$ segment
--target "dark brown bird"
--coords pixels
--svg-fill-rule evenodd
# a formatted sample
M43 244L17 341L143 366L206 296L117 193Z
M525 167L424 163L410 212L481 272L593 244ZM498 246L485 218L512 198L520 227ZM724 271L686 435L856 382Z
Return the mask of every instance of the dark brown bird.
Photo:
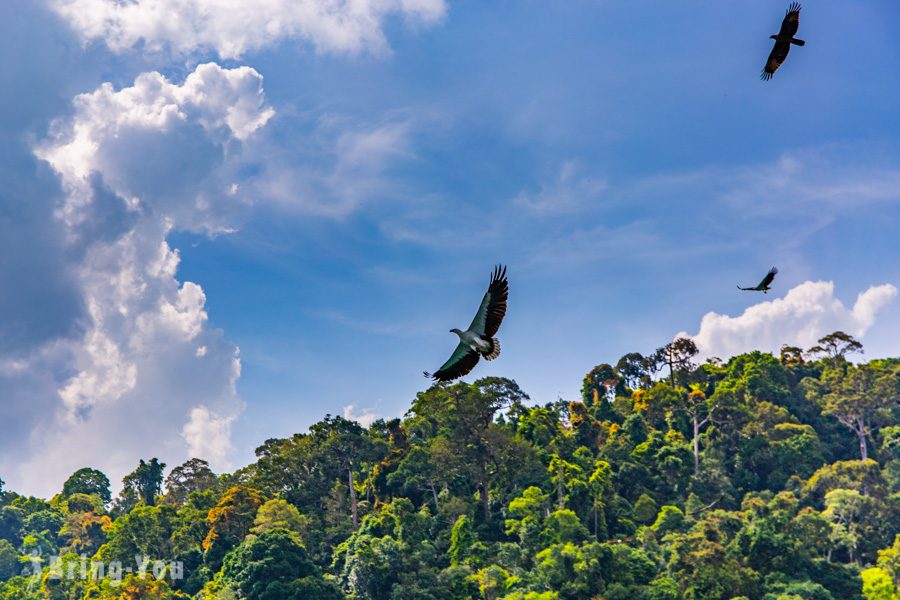
M791 44L801 46L805 45L805 41L794 37L798 30L799 26L799 16L801 8L800 3L792 2L789 7L783 20L779 33L771 35L770 38L775 40L775 44L769 56L761 75L761 80L770 80L776 71L786 59L790 50Z
M765 293L772 288L770 286L778 272L777 268L773 266L768 272L761 282L757 286L751 287L744 287L738 286L738 289L745 291L762 291Z

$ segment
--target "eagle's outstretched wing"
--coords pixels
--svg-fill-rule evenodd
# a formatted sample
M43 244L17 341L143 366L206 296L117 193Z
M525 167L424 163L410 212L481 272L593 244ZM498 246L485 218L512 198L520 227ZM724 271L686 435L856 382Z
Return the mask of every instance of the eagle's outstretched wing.
M756 288L761 290L767 288L771 284L775 277L778 272L777 268L773 266L766 275Z
M488 289L472 322L468 329L486 337L491 337L496 334L505 315L509 291L505 266L497 265L492 274Z
M779 32L779 37L785 37L792 38L798 32L799 26L799 18L801 6L798 2L792 2L787 10Z
M449 359L436 371L432 374L425 372L424 375L437 381L450 381L468 374L474 367L477 363L479 359L479 354L469 346L460 342Z
M786 58L790 49L790 42L776 41L761 74L761 79L767 81L771 79L777 69L779 68Z

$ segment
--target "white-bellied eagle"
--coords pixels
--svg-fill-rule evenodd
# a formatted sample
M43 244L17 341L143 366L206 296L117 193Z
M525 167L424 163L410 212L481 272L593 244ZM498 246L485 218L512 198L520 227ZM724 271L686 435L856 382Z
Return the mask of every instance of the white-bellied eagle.
M500 355L500 342L495 336L505 315L509 290L505 266L497 265L492 273L488 289L474 318L467 330L463 331L456 328L449 330L458 336L460 341L450 358L436 371L432 374L424 371L424 375L437 381L449 381L464 376L474 368L481 356L491 361Z
M763 291L765 294L771 288L770 285L778 272L777 268L773 266L759 284L754 287L743 287L737 286L739 290L750 291Z
M771 35L770 38L775 40L775 44L769 56L761 75L761 80L770 80L776 71L785 60L792 44L803 46L805 41L794 37L798 30L799 26L799 16L801 8L800 3L792 2L789 7L783 20L779 33Z

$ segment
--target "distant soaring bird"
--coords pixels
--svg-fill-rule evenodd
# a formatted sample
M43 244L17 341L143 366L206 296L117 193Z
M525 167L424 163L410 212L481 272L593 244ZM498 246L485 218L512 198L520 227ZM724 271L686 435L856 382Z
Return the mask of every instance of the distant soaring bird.
M778 272L777 267L772 267L760 283L754 287L742 287L738 286L738 289L746 291L763 291L765 294L771 288L770 285L773 281L775 276Z
M800 3L794 2L790 4L783 21L779 33L770 36L770 38L775 40L775 44L769 56L761 75L761 80L770 80L776 71L785 60L789 52L791 44L795 44L802 47L806 42L803 40L792 37L797 33L799 25L799 16L801 8Z
M456 328L449 330L460 338L460 342L449 359L433 374L425 372L425 376L438 381L449 381L464 376L472 370L482 356L489 361L498 357L500 353L500 342L495 336L507 309L508 289L508 282L506 278L506 268L499 265L493 271L488 289L474 318L468 329L464 332Z

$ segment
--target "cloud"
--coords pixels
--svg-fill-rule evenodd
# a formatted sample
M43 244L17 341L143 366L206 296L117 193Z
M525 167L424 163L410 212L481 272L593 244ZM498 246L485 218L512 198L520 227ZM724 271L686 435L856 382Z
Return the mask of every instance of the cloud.
M702 318L699 331L693 338L703 357L717 356L723 358L754 350L776 352L784 344L806 348L814 345L819 338L837 330L841 330L861 339L874 324L878 311L891 302L897 293L897 288L890 284L873 286L859 294L852 308L848 308L834 296L834 283L829 281L807 281L791 289L784 297L762 302L746 309L740 316L735 317L709 312ZM688 336L684 332L675 337Z
M390 175L391 169L414 158L411 139L414 125L410 120L393 121L376 125L355 123L325 115L316 125L312 134L300 141L293 140L292 144L297 148L288 155L269 156L265 164L260 166L261 174L248 183L248 190L287 211L334 218L344 217L372 199L400 196Z
M262 76L250 67L225 69L213 63L198 65L180 86L156 72L140 74L132 86L119 90L107 83L93 92L79 95L74 100L75 116L54 124L51 139L36 148L36 155L49 163L60 176L68 193L66 200L59 209L61 220L73 230L92 220L91 211L104 196L117 195L124 207L134 213L150 208L158 218L170 219L175 227L216 233L228 230L227 223L238 206L233 202L215 202L233 196L235 173L229 169L229 142L245 140L274 116L274 110L266 105L262 90Z
M351 404L343 407L343 415L345 419L356 421L365 428L369 427L378 417L376 413L369 409L363 409L361 413L355 415L355 405Z
M83 310L73 320L76 325L52 330L24 349L0 348L0 383L12 405L2 408L5 428L23 433L2 439L0 469L11 488L45 496L56 492L67 475L85 465L103 469L115 482L134 467L138 458L156 456L169 463L197 455L219 468L228 467L231 424L244 407L235 388L240 372L238 349L208 324L205 293L197 283L177 280L179 253L166 242L170 231L186 229L214 234L228 232L247 202L234 189L237 172L246 165L240 149L274 115L262 93L262 77L250 68L226 69L214 64L199 65L180 85L156 73L144 73L122 90L107 84L74 99L72 116L55 122L48 137L33 151L57 175L62 192L43 214L43 227L58 232L64 282Z
M182 429L182 435L188 444L188 452L193 457L202 457L218 467L223 469L226 465L226 459L231 450L230 433L231 425L235 418L234 416L220 416L213 413L205 406L201 405L192 409L189 420Z
M411 24L429 25L439 21L447 11L443 0L259 0L252 2L240 0L59 0L53 0L52 7L86 40L103 40L112 50L120 52L136 46L155 52L166 50L179 56L199 51L214 51L222 58L237 58L246 52L275 44L284 39L300 39L310 41L319 52L359 53L365 51L381 54L389 49L383 31L386 19L394 15L401 16Z
M882 203L897 203L900 199L900 171L890 164L882 164L867 157L848 163L845 158L839 159L826 150L812 151L786 152L775 162L737 170L732 174L733 186L722 195L722 200L745 215L757 217L788 214L807 214L810 207L826 212L830 218L844 212L857 210L864 205ZM850 153L853 148L844 148Z
M600 194L608 187L605 180L581 174L581 169L576 161L568 160L562 164L555 178L547 182L542 183L536 192L522 190L515 200L516 203L536 213L564 213L576 211L586 204L594 202Z

